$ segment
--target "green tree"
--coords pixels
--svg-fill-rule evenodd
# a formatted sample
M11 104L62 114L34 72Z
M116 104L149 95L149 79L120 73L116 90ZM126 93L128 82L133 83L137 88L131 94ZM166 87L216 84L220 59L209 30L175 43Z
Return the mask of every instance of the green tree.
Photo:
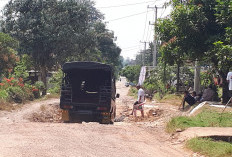
M137 65L133 66L126 66L123 70L122 68L121 75L126 77L128 81L136 83L138 82L140 72L141 66Z
M96 22L95 28L97 39L97 47L100 52L99 58L100 56L100 61L102 62L116 66L120 66L121 62L121 60L120 56L121 50L114 42L115 38L114 33L106 29L106 25L103 23L99 23L101 22L97 23Z
M136 63L137 64L142 66L144 63L144 66L152 66L153 64L153 49L154 47L152 43L149 43L149 47L145 50L141 50L141 51L137 53L135 61Z
M28 79L29 74L28 71L31 70L32 66L33 68L33 63L31 59L31 57L26 54L25 54L21 56L19 61L17 62L16 63L16 64L13 70L13 76L17 78L23 78L24 80Z
M20 60L19 59L17 56L17 52L16 50L18 46L18 41L14 39L8 35L4 33L0 32L0 76L4 74L8 75L13 69L13 68L15 65L16 61Z
M181 61L187 60L194 61L196 60L204 62L208 61L209 64L214 66L216 71L220 74L224 81L227 71L228 73L227 67L232 65L231 64L230 60L224 61L222 55L226 55L225 59L226 58L231 59L231 53L230 49L231 43L226 42L226 36L230 36L229 29L227 27L231 26L231 1L229 0L224 1L220 0L192 0L188 1L178 0L172 0L172 4L174 8L171 14L170 18L166 19L160 21L158 25L158 30L160 38L164 45L163 52L167 62L171 58L170 62L176 62L179 57L175 58L173 53L178 52L181 56ZM223 86L223 97L226 97L226 91L227 86L226 82ZM169 41L175 37L174 43ZM227 100L223 98L224 102ZM221 63L224 66L220 66ZM220 42L222 39L222 43Z
M96 40L93 26L96 21L101 20L102 16L94 7L94 3L92 1L76 0L66 0L62 1L56 0L24 0L20 1L16 0L11 0L5 7L3 11L3 15L2 30L8 33L20 41L20 53L27 53L32 56L34 61L41 72L41 78L46 87L46 77L47 71L53 68L58 63L62 63L66 61L69 56L74 56L79 59L84 56L88 56L95 48L96 44ZM46 94L46 90L42 93Z
M232 7L231 9L232 1L230 0L216 0L217 4L215 7L216 12L216 16L217 22L222 26L220 27L224 28L224 32L221 33L221 38L218 39L218 41L214 42L214 47L208 52L208 56L210 57L213 64L222 78L223 80L223 92L222 99L223 97L223 102L227 102L229 100L228 89L228 85L226 80L226 76L230 69L232 64Z

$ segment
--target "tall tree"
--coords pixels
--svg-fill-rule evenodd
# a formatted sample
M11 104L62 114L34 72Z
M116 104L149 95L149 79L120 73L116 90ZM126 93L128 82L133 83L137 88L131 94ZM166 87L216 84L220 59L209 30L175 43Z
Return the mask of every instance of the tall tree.
M116 66L120 65L120 57L121 49L114 43L115 37L113 32L106 29L106 25L104 23L98 22L97 24L96 22L95 28L97 39L97 47L100 52L101 52L99 57L100 57L102 62Z
M179 48L182 55L186 59L194 61L194 60L207 61L215 67L215 69L221 76L224 80L228 70L226 68L231 65L231 62L228 60L224 62L223 55L225 55L229 60L231 57L231 50L227 49L227 51L220 51L225 48L222 44L219 51L220 43L221 39L226 43L225 36L229 35L229 30L228 26L231 26L231 17L231 10L229 9L231 5L231 1L229 0L224 1L220 0L192 0L188 1L178 0L171 0L174 8L169 19L165 19L161 21L159 26L158 32L160 32L161 39L164 43L168 43L164 46L168 46L170 54L172 54L175 49ZM226 90L226 82L223 86L223 96L224 98L228 97ZM170 43L169 40L174 37L176 38L175 42ZM161 23L167 23L163 28L159 27L163 24ZM223 62L223 66L219 65ZM224 103L227 99L223 99ZM230 22L224 22L228 20ZM174 55L168 55L169 57ZM219 68L221 66L223 70ZM217 57L215 57L215 53ZM168 29L170 32L169 34ZM173 60L176 61L176 59Z
M12 71L15 64L18 59L17 55L17 51L16 50L18 46L18 41L14 39L8 35L4 33L0 32L0 76L4 74L7 75L8 75L8 73Z
M80 57L88 53L94 48L96 44L93 27L95 22L101 20L102 16L94 7L94 3L92 1L78 0L65 0L61 1L57 0L11 0L5 7L3 11L3 15L2 30L8 33L20 41L20 53L27 53L31 55L41 71L42 79L46 87L46 72L59 62L64 61L70 55Z

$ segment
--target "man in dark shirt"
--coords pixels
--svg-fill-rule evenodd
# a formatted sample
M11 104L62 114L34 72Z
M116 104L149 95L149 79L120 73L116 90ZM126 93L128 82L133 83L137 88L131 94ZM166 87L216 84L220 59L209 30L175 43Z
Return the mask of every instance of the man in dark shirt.
M184 110L185 102L186 102L191 106L195 104L196 103L196 99L195 101L194 97L191 96L187 90L186 92L185 90L184 95L182 106L183 111Z

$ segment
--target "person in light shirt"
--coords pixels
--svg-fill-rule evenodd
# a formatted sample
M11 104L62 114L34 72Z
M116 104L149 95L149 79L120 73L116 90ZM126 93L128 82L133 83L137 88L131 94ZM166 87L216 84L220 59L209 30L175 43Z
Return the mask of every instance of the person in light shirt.
M133 109L131 115L133 115L134 110L134 106L142 103L145 101L145 93L141 86L139 85L136 86L136 87L138 91L138 96L137 100L134 104ZM144 112L145 111L141 110L142 117L144 117Z
M229 90L230 94L229 92L231 98L232 96L232 67L230 73L229 71L227 75L227 79L229 86Z

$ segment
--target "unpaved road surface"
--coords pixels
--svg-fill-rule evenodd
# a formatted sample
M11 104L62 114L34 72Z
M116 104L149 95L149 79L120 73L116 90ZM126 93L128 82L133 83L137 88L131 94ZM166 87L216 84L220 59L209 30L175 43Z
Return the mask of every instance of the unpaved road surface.
M180 114L175 106L154 103L156 102L147 103L146 111L152 110L157 112L155 116L148 117L149 113L145 119L136 119L130 115L132 104L135 99L131 97L127 96L128 88L124 86L125 81L124 79L117 84L117 92L121 94L120 98L117 101L117 122L112 125L103 125L96 123L84 123L80 124L76 123L63 123L58 120L52 121L55 117L50 114L42 114L43 110L45 112L51 106L58 106L60 100L56 99L53 99L35 102L24 105L24 107L19 110L10 112L0 111L0 157L68 157L106 157L110 156L115 157L181 157L197 156L183 148L183 141L178 141L169 135L165 133L164 129L166 121L172 116ZM48 121L44 122L35 122L35 112L38 115L47 116ZM59 113L55 113L55 115L59 117Z

